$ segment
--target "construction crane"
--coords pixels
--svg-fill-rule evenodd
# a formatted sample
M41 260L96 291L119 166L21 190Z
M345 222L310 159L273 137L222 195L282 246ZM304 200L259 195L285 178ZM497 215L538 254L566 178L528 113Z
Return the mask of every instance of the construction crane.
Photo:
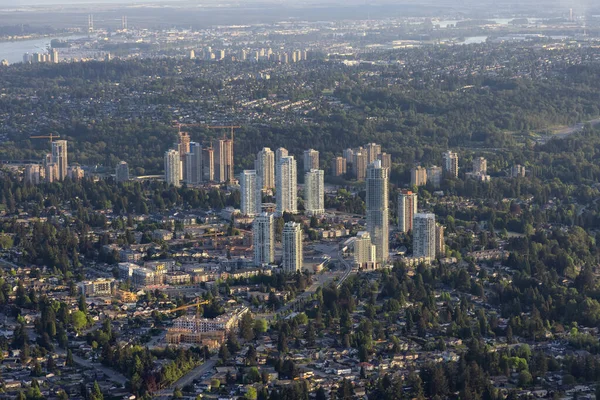
M209 302L208 300L204 300L196 303L184 305L176 308L165 311L165 313L171 313L187 309L195 306L198 307L197 314L199 314L199 306L209 304Z
M50 143L52 143L53 139L56 138L60 138L60 135L56 135L52 133L46 135L30 136L30 139L50 139Z
M203 124L200 124L196 123L190 124L180 123L176 121L173 121L173 125L177 127L178 128L178 132L180 135L181 131L181 127L186 127L199 126L203 126Z
M222 125L220 126L207 126L208 129L230 129L231 131L231 139L233 142L234 136L234 130L240 128L241 128L241 126L229 125Z

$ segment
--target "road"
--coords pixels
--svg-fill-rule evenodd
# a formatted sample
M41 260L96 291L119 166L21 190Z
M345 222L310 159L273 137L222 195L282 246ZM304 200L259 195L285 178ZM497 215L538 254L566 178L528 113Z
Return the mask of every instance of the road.
M3 264L16 269L20 268L19 266L13 263L3 259L0 259L0 264Z
M74 362L85 367L89 368L93 370L99 371L106 375L112 381L121 384L124 388L127 380L123 375L116 371L112 369L106 367L99 363L90 361L73 354L73 358Z
M337 288L352 274L352 267L342 256L341 251L338 251L338 246L336 242L335 246L324 246L321 252L328 255L333 259L337 259L345 267L343 272L340 277L340 271L329 273L318 274L313 277L313 283L302 293L293 300L289 302L276 312L256 315L257 318L271 320L285 313L291 309L301 301L310 298L319 288L327 285L335 279L339 277L337 284ZM175 387L182 388L187 385L192 384L194 380L200 379L205 373L212 373L218 359L217 354L203 364L193 369L173 384L157 392L152 396L162 400L166 400L170 398Z
M313 277L313 283L302 293L275 312L255 315L257 318L269 321L277 318L278 316L283 315L302 301L307 299L315 293L319 287L323 287L328 285L337 278L339 278L336 284L336 288L340 288L343 283L353 272L353 267L342 257L342 252L337 250L337 243L334 250L322 251L330 256L332 260L338 260L344 267L344 271L341 273L340 271L318 274Z
M121 384L124 388L127 381L127 378L119 372L112 369L104 366L100 363L91 361L83 358L75 354L72 354L74 362L79 365L90 369L104 373L111 381ZM37 341L38 336L34 329L28 329L28 335L31 341L33 342ZM54 352L62 357L66 357L67 351L59 347L55 347Z
M216 365L218 358L219 357L215 355L204 363L193 369L173 384L166 388L154 393L153 397L164 399L171 397L175 387L182 388L188 385L193 383L194 380L199 379L206 373L211 372Z
M348 277L352 274L353 270L352 266L344 259L341 250L338 254L338 260L344 265L345 269L344 274L337 283L336 286L338 288L342 287L341 286Z
M541 140L541 143L546 143L548 140L556 138L559 139L563 139L571 135L581 131L588 123L592 125L600 124L600 118L576 124L570 127L564 128L558 131L554 134L547 136Z
M106 375L111 381L121 384L124 388L127 381L126 377L120 373L110 368L106 367L99 363L84 359L77 355L73 354L73 360L75 363L87 368L97 371L99 371ZM55 348L55 352L63 357L66 357L66 350L59 348Z

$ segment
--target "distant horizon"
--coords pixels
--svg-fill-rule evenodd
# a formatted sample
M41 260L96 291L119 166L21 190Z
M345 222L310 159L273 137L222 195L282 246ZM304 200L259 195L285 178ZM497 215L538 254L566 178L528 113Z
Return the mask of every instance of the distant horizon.
M415 0L403 0L399 2L390 0L328 0L324 2L316 0L306 0L298 2L291 0L255 0L233 1L205 0L198 1L182 0L21 0L15 3L8 0L0 0L0 8L4 9L8 8L15 9L34 6L65 5L71 6L86 5L101 5L106 4L127 6L140 4L175 3L198 6L203 4L212 6L217 5L225 6L234 4L238 6L248 4L274 4L292 6L306 6L310 5L331 6L347 6L366 5L381 6L388 5L392 6L409 5L436 6L445 5L453 5L459 7L464 7L470 4L481 5L487 3L474 0L466 0L458 4L450 0L433 0L426 2ZM546 0L542 2L534 0L524 0L517 3L519 5L534 5L542 7L553 6L568 8L589 8L596 3L592 0L577 0L573 1L557 0ZM513 0L501 0L497 1L488 1L489 4L499 5L514 4Z

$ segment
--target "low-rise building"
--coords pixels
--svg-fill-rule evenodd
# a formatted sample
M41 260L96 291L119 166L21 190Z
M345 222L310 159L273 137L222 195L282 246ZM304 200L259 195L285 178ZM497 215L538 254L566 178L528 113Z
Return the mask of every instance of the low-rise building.
M139 266L135 264L128 262L122 262L117 265L119 266L118 267L119 279L123 280L127 280L132 278L133 272L135 269L139 268Z
M154 271L166 273L167 272L173 272L178 270L175 260L171 259L163 259L165 260L148 261L144 262L144 267L150 269Z
M177 271L179 272L175 272L167 273L165 277L165 281L167 284L174 285L187 284L191 281L191 277L188 273L181 272Z
M211 349L217 349L224 341L227 333L236 329L242 316L249 310L245 307L241 307L223 315L213 318L207 318L195 316L183 316L176 319L173 324L173 327L168 330L166 337L167 343L175 345L186 344L199 344L203 346L207 346Z
M113 294L116 286L115 280L111 278L112 279L99 279L91 281L83 281L78 284L80 292L88 297L99 296L109 296Z
M163 229L157 229L152 232L152 239L155 240L170 241L173 237L173 233L170 231Z
M164 273L159 272L151 270L143 267L139 267L135 269L134 268L131 279L133 285L137 287L141 287L155 285L164 284Z
M138 252L134 251L130 249L123 249L119 251L119 260L122 262L130 262L128 263L136 262L140 261L142 257L142 254Z

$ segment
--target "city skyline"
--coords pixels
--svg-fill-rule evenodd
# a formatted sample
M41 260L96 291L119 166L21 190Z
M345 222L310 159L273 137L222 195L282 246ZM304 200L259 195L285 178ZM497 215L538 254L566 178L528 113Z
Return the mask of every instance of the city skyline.
M600 9L575 4L541 7L533 2L400 4L391 2L275 3L186 2L119 4L39 6L9 4L0 15L0 220L0 384L3 400L228 399L249 400L459 399L600 398L599 310L600 208L600 109L597 104L600 82Z

